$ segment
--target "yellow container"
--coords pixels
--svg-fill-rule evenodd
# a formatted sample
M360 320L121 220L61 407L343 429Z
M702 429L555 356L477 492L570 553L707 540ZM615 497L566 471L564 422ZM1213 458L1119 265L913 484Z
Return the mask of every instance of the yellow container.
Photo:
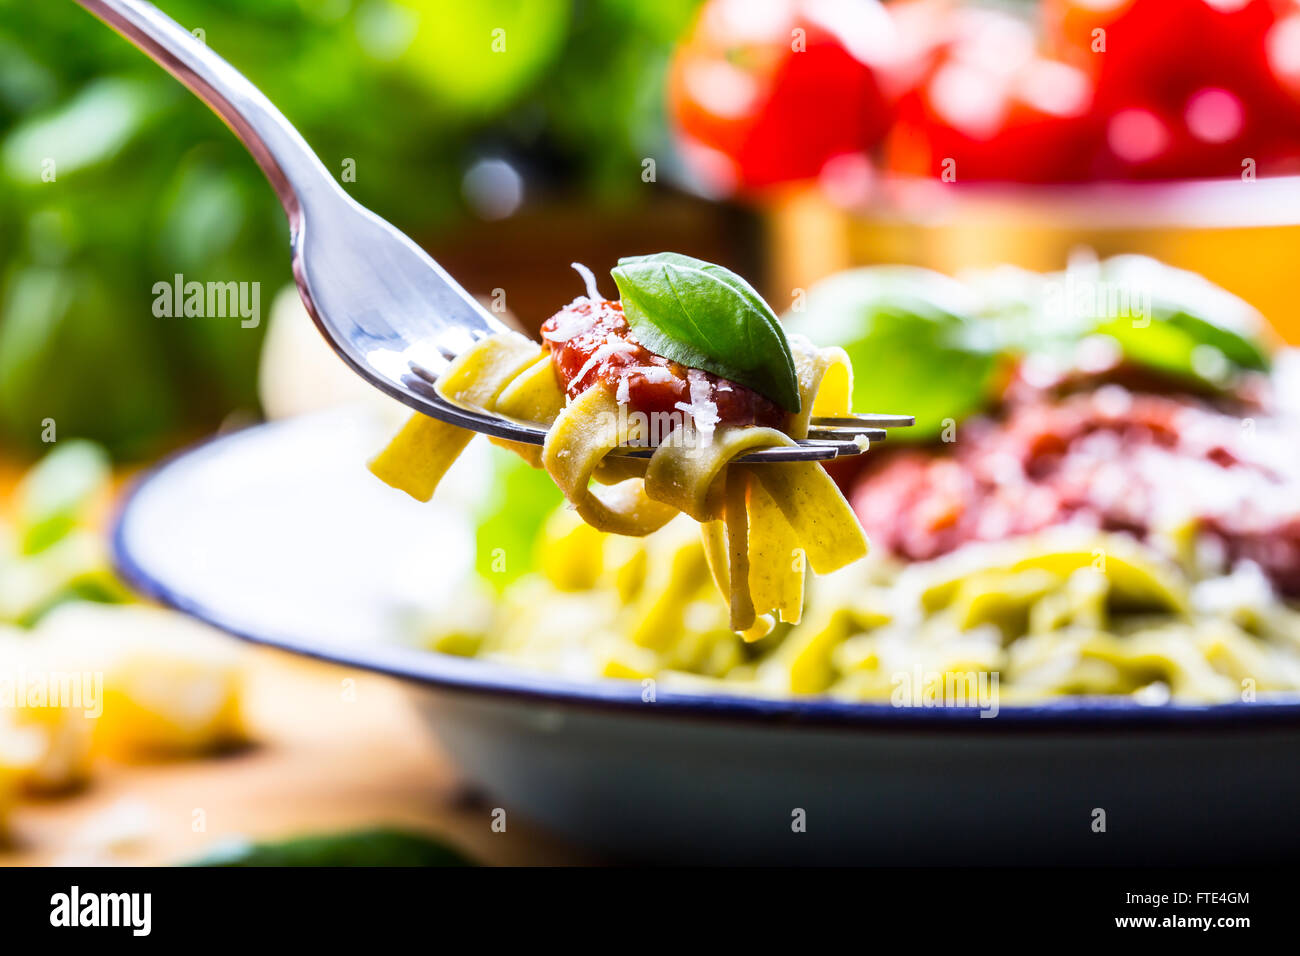
M1252 303L1268 317L1284 340L1300 345L1300 298L1295 291L1300 269L1300 176L1263 179L1099 184L1065 187L947 184L932 180L882 180L868 204L851 210L833 204L818 187L810 186L785 191L767 206L772 302L782 302L825 275L857 265L892 263L926 266L950 274L967 268L1009 263L1041 271L1063 269L1072 251L1087 246L1103 257L1123 253L1144 254L1199 273Z

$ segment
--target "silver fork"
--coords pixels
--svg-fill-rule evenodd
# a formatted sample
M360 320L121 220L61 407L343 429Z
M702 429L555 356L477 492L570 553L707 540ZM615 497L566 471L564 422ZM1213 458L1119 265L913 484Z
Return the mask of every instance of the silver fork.
M172 19L143 0L77 0L86 8L147 54L212 108L245 144L273 186L288 217L293 273L305 306L328 343L354 371L378 389L423 414L499 438L541 445L546 432L536 425L452 404L437 394L432 384L454 357L478 340L508 330L407 236L348 196L299 134L269 100L240 73ZM814 419L809 437L795 446L759 450L737 460L751 461L817 460L862 453L866 443L884 438L884 428L914 424L909 416L864 415L845 419ZM644 457L650 449L627 447L617 453Z

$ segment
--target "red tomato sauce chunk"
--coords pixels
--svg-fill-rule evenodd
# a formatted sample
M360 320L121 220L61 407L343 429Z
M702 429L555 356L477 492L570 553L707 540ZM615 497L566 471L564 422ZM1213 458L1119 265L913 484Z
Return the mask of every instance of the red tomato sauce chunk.
M564 308L541 325L541 336L550 353L562 388L571 399L599 382L612 391L620 403L645 414L681 414L682 407L696 405L702 398L716 405L719 425L759 425L784 429L788 416L778 405L749 388L702 370L689 369L651 351L635 340L619 302L606 300L593 301L583 296ZM696 383L696 396L692 395L692 377Z

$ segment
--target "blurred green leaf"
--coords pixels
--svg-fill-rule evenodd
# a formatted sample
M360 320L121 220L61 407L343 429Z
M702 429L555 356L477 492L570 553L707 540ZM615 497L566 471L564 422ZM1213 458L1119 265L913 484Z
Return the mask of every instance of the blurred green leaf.
M164 99L155 85L127 78L106 78L91 83L70 101L51 111L36 115L17 126L5 140L3 152L4 171L13 182L41 184L47 163L51 163L55 178L113 158L158 112Z
M35 466L26 473L15 491L15 513L21 536L21 550L28 555L43 550L61 539L85 517L85 510L98 494L106 490L111 477L111 466L107 455L102 448L88 441L72 439L59 443Z
M0 621L27 627L33 626L54 607L71 600L89 600L107 603L122 603L131 600L130 594L113 573L107 557L103 536L99 533L77 528L36 553L5 560L0 565Z
M634 0L601 0L581 5L572 25L560 66L538 89L551 134L564 143L589 146L572 151L571 162L604 201L627 203L648 193L639 178L641 160L650 156L659 159L660 175L674 164L675 148L666 115L666 72L672 47L688 28L700 0L657 0L651 4Z
M189 864L193 866L220 867L415 867L472 866L474 862L446 844L423 834L388 828L376 828L334 835L314 835L277 842L250 843L232 842Z
M1002 365L1026 354L1045 354L1071 362L1080 341L1091 335L1110 335L1129 362L1202 385L1229 386L1239 372L1268 368L1270 345L1266 322L1252 307L1203 278L1144 257L1122 256L1045 276L1008 266L970 272L959 281L925 270L906 267L871 267L840 273L813 286L801 311L786 316L789 328L823 344L842 344L855 365L854 407L858 410L916 414L917 427L895 433L903 441L935 438L947 417L957 421L991 405Z
M90 435L125 452L139 451L140 436L152 436L173 423L174 406L166 379L166 364L156 348L156 338L138 317L125 317L99 277L79 268L21 267L7 279L0 308L0 422L27 444L36 445L48 419L64 434Z
M510 104L538 79L540 73L559 55L568 25L570 8L569 0L478 0L472 4L454 0L387 0L391 6L410 15L411 37L400 62L444 107L463 117L479 117ZM395 12L388 16L390 23L403 19Z
M269 291L290 281L286 220L258 167L219 119L131 45L73 4L0 0L0 177L8 181L0 215L0 441L38 452L33 416L58 415L60 428L104 442L117 457L150 454L255 403L255 368L261 331L218 320L158 320L149 313L152 284L183 272L187 279L256 282ZM649 202L654 195L639 178L641 156L667 156L661 74L671 43L684 27L698 0L582 0L488 0L224 0L164 0L165 11L247 75L301 130L335 176L347 160L357 175L343 184L351 195L420 239L431 238L466 214L460 186L466 169L485 154L507 157L523 171L528 201L548 194L607 202ZM41 162L53 158L56 180L43 183ZM505 52L492 52L493 29L504 29Z
M786 315L787 328L821 345L838 344L845 348L854 366L853 408L857 411L916 415L916 426L890 434L901 440L920 441L934 438L943 430L945 418L958 421L986 405L999 363L999 344L990 325L973 317L973 303L966 288L952 279L927 270L904 267L869 267L843 272L820 282L809 290L803 310Z
M520 576L534 569L534 545L544 521L563 501L562 495L544 470L533 468L513 453L494 447L492 451L492 488L476 518L476 569L482 579L499 590ZM497 553L510 556L503 572L493 566Z
M9 39L0 37L0 108L7 111L20 112L42 105L54 97L57 87L54 75L28 54L21 45Z
M162 195L162 213L157 242L158 253L169 257L180 271L200 272L209 261L228 253L247 221L249 212L241 178L234 170L196 150L186 155Z
M1096 316L1096 331L1113 336L1130 360L1185 378L1202 378L1213 384L1223 384L1225 375L1242 370L1266 370L1269 365L1269 333L1266 321L1252 306L1197 274L1175 268L1141 255L1114 256L1100 264L1099 279L1105 288L1125 291L1117 300L1128 305L1115 313Z

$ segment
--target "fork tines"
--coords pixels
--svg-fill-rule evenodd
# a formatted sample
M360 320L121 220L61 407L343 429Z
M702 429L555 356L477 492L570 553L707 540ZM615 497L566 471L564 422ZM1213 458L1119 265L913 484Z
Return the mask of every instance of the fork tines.
M758 449L735 459L739 462L762 463L824 460L861 454L873 443L885 440L887 427L905 427L914 423L914 417L901 415L864 414L847 417L816 417L811 419L808 437L793 445ZM459 414L479 420L470 427L508 440L541 445L547 432L534 423L517 420L503 414L458 407ZM406 376L407 384L433 400L451 406L435 390L432 384L421 377ZM623 457L649 458L655 450L652 446L626 445L615 449L613 454Z
M846 417L816 417L811 419L811 426L821 428L880 428L907 427L915 424L915 416L868 413Z
M847 427L842 428L830 427L811 427L808 433L808 439L848 441L857 436L861 436L872 442L885 440L887 434L885 428Z

